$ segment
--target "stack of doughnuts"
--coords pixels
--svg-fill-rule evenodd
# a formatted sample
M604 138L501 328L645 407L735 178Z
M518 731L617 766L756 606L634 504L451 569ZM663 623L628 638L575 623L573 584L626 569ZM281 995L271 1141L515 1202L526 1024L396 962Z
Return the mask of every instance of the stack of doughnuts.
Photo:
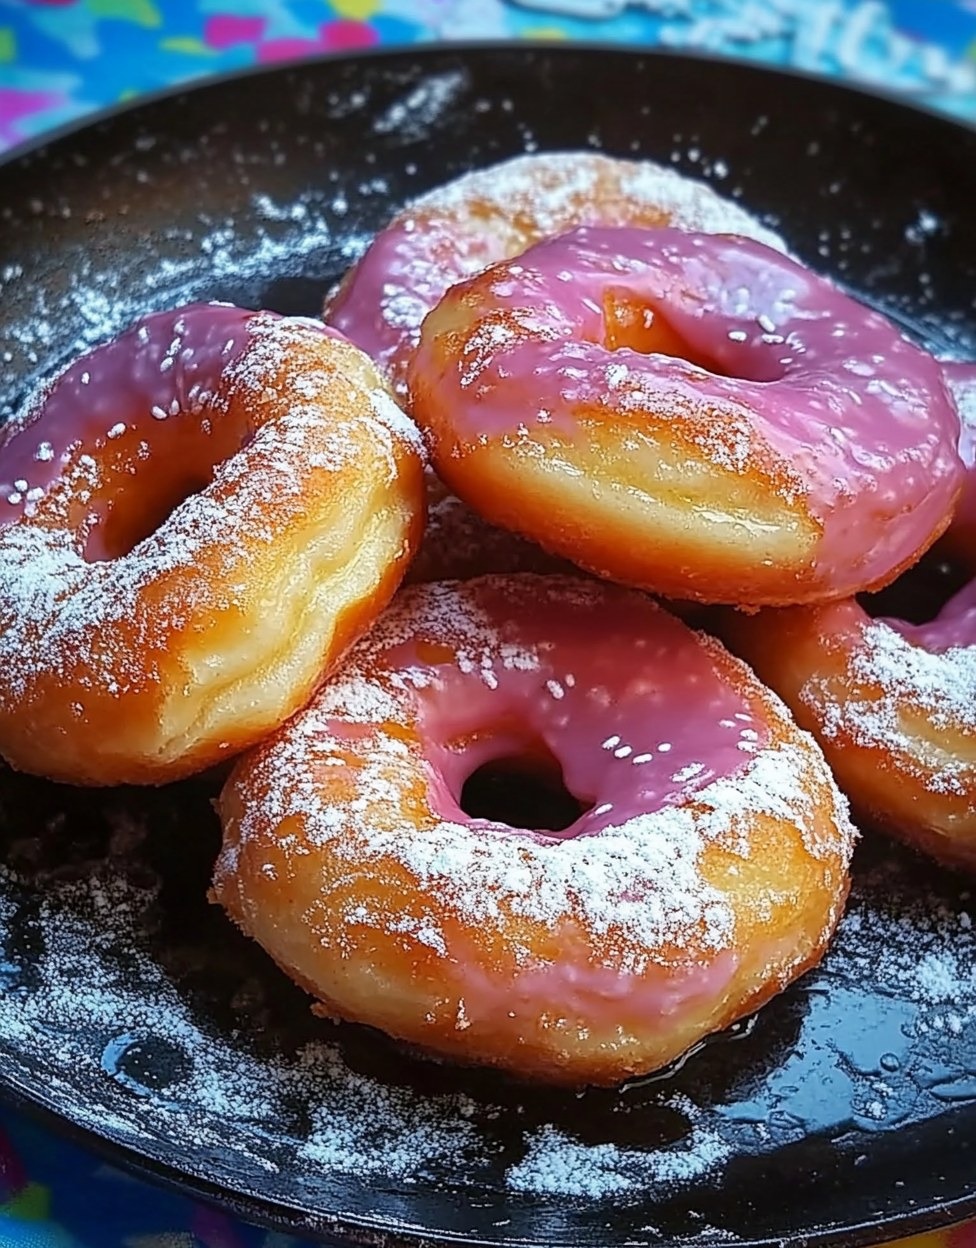
M331 1016L370 1024L424 1052L559 1084L612 1084L659 1068L777 994L822 957L843 911L856 835L847 808L954 865L976 865L976 599L965 586L931 623L874 618L859 598L900 582L923 557L966 562L976 507L968 428L976 371L943 363L789 255L785 241L710 190L651 164L573 153L520 158L431 192L396 215L326 301L323 324L206 304L154 316L67 368L0 438L0 751L11 765L74 783L166 782L238 754L216 805L224 833L211 896ZM531 817L510 814L519 785L559 795ZM681 622L689 607L708 606L709 634ZM495 804L471 796L482 776L494 776Z

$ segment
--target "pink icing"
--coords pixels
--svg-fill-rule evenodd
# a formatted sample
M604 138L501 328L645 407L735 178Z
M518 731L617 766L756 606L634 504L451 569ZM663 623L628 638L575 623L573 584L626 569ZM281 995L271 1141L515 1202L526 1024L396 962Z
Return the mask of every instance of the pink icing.
M735 236L697 234L674 229L582 228L536 246L480 279L490 317L473 330L457 361L445 370L430 342L423 342L413 364L415 375L435 376L453 410L454 432L461 445L520 436L544 424L572 433L579 410L609 410L628 423L636 408L701 413L703 434L716 424L712 411L748 423L756 436L786 461L823 532L816 555L817 581L841 593L884 578L924 545L954 501L964 471L956 450L960 424L939 364L888 322L792 260L761 244ZM671 355L607 347L606 297L621 298L664 318L702 367Z
M913 624L897 618L884 618L884 622L914 644L934 654L941 654L951 649L976 645L976 580L970 582L948 600L934 619L923 624Z
M199 417L216 391L225 368L240 356L248 340L248 325L255 313L226 305L198 304L147 316L118 337L80 357L60 373L24 416L0 430L0 526L14 521L62 475L68 465L86 454L96 458L106 446L122 437L153 436L154 428L175 418Z
M479 602L500 633L497 657L489 667L444 655L431 662L422 620L417 635L393 646L375 658L381 668L406 673L430 774L428 797L432 812L441 819L496 831L511 828L471 818L458 806L464 781L485 762L520 756L541 743L561 767L565 788L590 808L564 831L537 833L522 828L514 831L557 839L595 834L671 804L681 804L714 780L732 775L768 742L768 728L753 715L747 702L716 670L708 651L680 621L635 595L611 591L612 611L602 597L569 611L553 598L526 604L517 594L496 584L479 590ZM342 736L342 726L333 720L330 730Z
M967 362L943 361L942 366L950 391L954 398L961 422L959 451L967 470L962 493L953 520L953 529L964 533L976 542L976 364Z
M242 799L239 837L226 839L215 875L218 894L238 889L245 915L251 909L249 870L238 871L242 851L257 865L270 846L294 843L312 877L325 880L321 927L308 909L316 955L368 966L395 947L397 973L416 976L422 1012L402 1033L424 1044L428 1023L469 1029L469 1053L561 1053L580 1042L616 1051L625 1066L629 1047L660 1039L660 1053L676 1053L745 1002L759 976L782 986L809 955L808 944L763 930L771 897L760 869L741 876L734 864L772 853L761 831L766 816L794 826L809 854L837 865L824 873L825 926L835 919L853 838L840 797L815 796L808 782L812 765L831 791L828 772L804 743L774 739L764 697L743 670L739 679L716 641L695 633L640 594L580 578L522 575L412 586L401 594L307 709L254 756L252 766L231 782ZM558 834L468 816L458 807L464 780L488 758L548 754L562 770L566 786L591 808ZM388 1023L357 1001L362 1021ZM389 905L390 887L402 890L403 906ZM297 969L315 983L316 965Z
M614 226L668 220L680 228L741 233L783 247L782 241L737 205L720 197L709 187L649 161L630 161L582 152L551 152L515 157L494 166L478 169L419 198L380 232L326 307L326 316L389 373L397 389L404 385L403 370L417 343L423 319L453 285L525 249L529 241L556 235L579 224Z
M976 364L959 362L943 362L942 366L961 418L960 454L967 466L963 489L950 529L951 536L976 555L976 452ZM934 619L919 625L895 618L887 618L883 621L914 644L934 654L940 654L950 649L976 645L976 579L967 584L947 601Z
M740 958L737 950L725 949L701 964L670 966L649 964L639 975L592 963L584 946L550 963L537 963L510 978L488 975L473 958L463 962L465 1016L471 1024L485 1023L497 1029L499 1018L511 1017L511 1029L518 1031L548 1008L565 1018L588 1018L603 1028L626 1025L629 1020L661 1020L666 1024L688 1012L696 1013L708 1002L721 1001L739 968Z
M482 270L501 257L497 243L490 233L458 231L450 221L433 218L420 224L412 218L398 222L379 233L327 311L328 321L368 354L379 365L389 371L401 351L415 342L423 317L433 308L451 285Z
M134 463L147 464L152 456L171 465L194 459L191 438L209 439L215 410L212 402L226 369L240 357L248 343L254 317L275 318L275 313L258 313L224 304L195 304L147 316L115 339L91 350L64 369L21 416L0 429L0 527L16 521L36 504L56 481L85 455L97 462L110 446L126 451ZM94 498L88 511L92 527L84 550L88 559L107 558L100 527L111 504ZM333 337L342 336L316 322L308 322Z
M690 802L713 782L740 774L769 743L769 726L716 667L713 645L642 596L606 585L579 588L571 594L550 589L562 578L498 578L468 583L464 588L476 609L474 627L453 628L434 608L410 617L410 627L369 645L369 679L381 687L392 680L407 704L402 719L414 721L427 767L427 801L432 815L447 826L462 825L480 839L519 838L560 853L559 841L579 843L616 827L647 836L645 817ZM707 886L701 879L685 911L679 888L662 877L657 896L647 896L635 876L634 904L645 903L678 949L651 958L644 947L609 964L594 956L590 939L569 913L553 915L561 955L503 969L486 966L460 930L450 933L450 976L462 1000L465 1023L523 1035L546 1012L605 1030L677 1025L722 1000L741 965L740 950L699 932L692 951L684 947ZM482 764L541 748L559 764L566 788L589 808L563 831L524 829L469 816L458 805L464 782ZM592 867L577 881L581 897L611 887L602 872ZM329 716L325 731L341 740L366 726ZM676 858L696 856L703 842L690 835L675 846ZM667 864L677 877L698 869L685 860Z

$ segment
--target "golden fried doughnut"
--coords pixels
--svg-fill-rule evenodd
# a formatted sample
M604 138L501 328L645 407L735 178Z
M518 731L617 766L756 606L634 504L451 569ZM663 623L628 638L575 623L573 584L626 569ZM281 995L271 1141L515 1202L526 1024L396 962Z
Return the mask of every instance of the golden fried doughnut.
M764 611L753 617L742 616L723 630L734 650L751 663L759 676L787 702L800 725L817 735L839 784L862 817L947 864L976 869L976 597L971 583L936 625L914 627L899 621L873 620L855 599L825 605ZM968 640L962 645L932 640L943 626L964 627Z
M843 909L854 833L821 753L744 665L638 593L575 578L523 574L410 587L402 592L307 709L236 764L218 803L225 834L211 897L297 981L322 1002L321 1012L371 1024L428 1052L555 1082L608 1084L655 1069L767 1000L819 959ZM468 779L501 760L559 780L572 804L569 823L543 818L520 828L490 812L465 812Z
M386 605L419 542L424 509L422 455L416 432L394 403L366 355L310 322L216 305L196 305L148 317L115 340L88 353L62 372L19 421L0 432L0 754L18 769L80 784L161 783L206 767L257 741L305 703L330 665Z
M943 532L964 475L957 449L960 425L939 364L888 322L794 261L752 240L671 229L582 228L543 243L451 289L424 323L420 345L408 368L412 414L427 434L436 471L455 492L490 522L520 533L592 573L674 598L733 604L776 605L834 599L888 583Z

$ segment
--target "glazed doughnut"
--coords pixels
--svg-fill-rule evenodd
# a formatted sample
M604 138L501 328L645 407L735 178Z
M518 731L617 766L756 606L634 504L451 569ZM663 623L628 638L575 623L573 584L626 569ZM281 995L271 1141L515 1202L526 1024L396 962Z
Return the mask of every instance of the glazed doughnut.
M448 490L434 473L427 470L427 524L419 551L407 573L407 584L454 579L465 580L492 573L571 571L567 563L550 555L539 546L511 532L491 525Z
M398 214L377 237L325 306L325 318L387 370L397 394L405 394L406 367L419 339L422 320L452 285L499 261L513 257L541 239L584 224L657 226L667 224L686 229L737 233L785 250L782 240L737 205L722 198L708 186L653 163L612 158L590 152L528 154L467 175L423 195Z
M595 574L672 597L731 604L785 604L833 599L886 584L944 530L964 472L956 449L960 424L938 364L887 321L787 257L751 240L674 230L583 228L542 244L451 289L427 319L409 371L413 415L427 433L436 471L456 493L494 524L515 530Z
M609 1084L659 1067L762 1003L818 960L842 910L854 834L842 799L817 748L741 663L638 593L581 579L522 575L410 587L402 593L307 709L235 766L218 803L225 833L211 897L332 1015L372 1024L428 1053L566 1084ZM560 831L514 827L497 818L469 816L461 806L466 779L485 765L505 759L560 775L580 814Z
M976 580L970 580L947 601L933 620L916 625L899 618L872 618L856 598L825 606L759 612L755 617L737 616L721 629L730 644L789 705L799 723L817 736L840 785L867 822L893 834L945 864L976 871ZM976 470L970 467L960 507L942 549L965 555L969 576L976 574ZM976 367L970 367L968 404L976 397ZM962 385L961 369L950 384Z
M195 305L149 316L113 341L90 351L63 371L17 422L0 432L0 754L15 768L78 784L161 783L203 768L258 740L306 702L326 669L386 605L419 542L423 519L423 460L416 430L397 408L366 355L313 323L219 305Z

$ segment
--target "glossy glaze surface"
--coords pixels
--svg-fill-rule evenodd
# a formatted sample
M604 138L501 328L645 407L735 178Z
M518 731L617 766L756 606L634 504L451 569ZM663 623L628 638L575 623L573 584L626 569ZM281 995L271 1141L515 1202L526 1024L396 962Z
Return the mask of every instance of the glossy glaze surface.
M248 326L255 313L226 305L199 303L145 317L118 337L82 355L61 372L27 409L23 417L0 430L0 525L11 523L38 501L71 463L86 455L97 458L113 443L144 463L152 453L179 455L179 441L201 432L225 369L240 357L248 342Z
M704 445L716 428L733 431L723 449L709 451L717 472L765 471L772 457L784 495L801 497L822 531L815 555L818 581L842 592L881 580L930 541L960 489L963 471L957 452L960 424L939 364L887 319L860 304L804 266L752 240L674 230L582 228L541 244L454 291L454 300L476 299L475 321L442 374L451 402L450 425L460 453L479 444L512 445L541 428L572 438L580 421L615 421L623 436L631 423L654 430L674 419L691 443ZM436 343L422 340L413 375L439 371Z

